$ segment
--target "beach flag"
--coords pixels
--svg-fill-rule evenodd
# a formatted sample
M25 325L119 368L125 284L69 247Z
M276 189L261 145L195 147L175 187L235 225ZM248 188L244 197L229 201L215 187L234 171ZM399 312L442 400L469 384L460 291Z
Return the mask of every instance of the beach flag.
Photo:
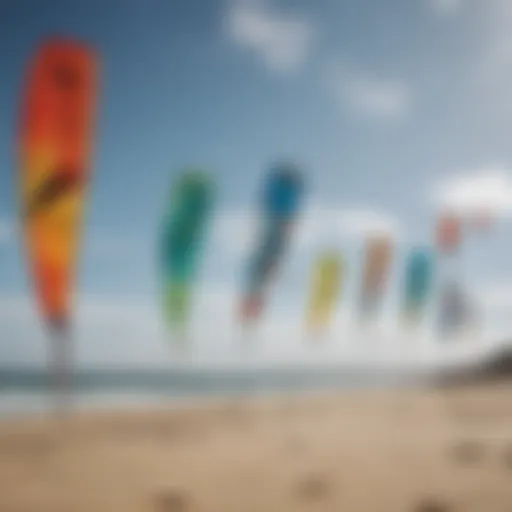
M277 272L279 264L287 247L293 224L300 205L303 189L302 176L296 167L288 163L282 163L275 166L268 175L264 188L261 209L262 236L256 245L256 250L249 264L246 285L242 298L240 309L240 316L243 323L257 319L261 312L266 295L266 290Z
M372 235L366 240L364 249L363 268L363 274L361 294L361 313L363 318L369 318L374 317L381 306L386 286L393 250L392 240L388 235L382 234Z
M458 216L453 213L446 212L439 215L437 223L436 244L439 251L443 254L449 254L455 252L459 247L461 240L461 222Z
M189 169L181 173L173 185L165 213L160 244L160 264L163 288L164 311L170 328L174 331L179 330L182 335L187 327L189 316L191 291L196 274L197 266L214 200L214 188L213 183L209 176L202 171Z
M447 338L463 334L473 334L478 331L482 324L482 312L477 302L463 285L460 280L453 278L447 278L441 283L440 296L440 307L438 317L438 329L441 336Z
M416 325L423 319L426 303L430 294L432 286L434 265L433 256L429 249L421 248L416 248L411 250L406 260L405 272L404 301L403 308L404 320L412 325Z
M453 279L447 279L441 284L440 295L440 307L438 321L439 333L444 337L452 336L458 334L465 323L467 319L468 305L459 284Z
M313 275L312 279L310 297L307 314L307 322L308 326L311 331L316 331L324 329L329 324L340 288L342 278L343 268L341 256L335 252L326 252L319 256L313 267Z
M88 182L97 87L97 58L90 48L68 39L51 39L40 45L29 65L23 92L19 137L19 182L22 228L29 268L39 309L51 332L55 349L53 355L60 379L68 369L69 335L72 312L72 299L82 220Z

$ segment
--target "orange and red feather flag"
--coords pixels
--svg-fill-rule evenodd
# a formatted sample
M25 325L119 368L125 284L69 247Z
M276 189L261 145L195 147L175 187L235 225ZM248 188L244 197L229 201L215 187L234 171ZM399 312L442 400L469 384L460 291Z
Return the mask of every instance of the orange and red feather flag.
M97 59L89 48L70 40L54 39L41 44L29 65L24 91L21 115L19 139L19 159L20 195L23 229L28 261L39 306L46 320L54 327L65 325L69 320L75 268L79 247L80 230L88 179L97 76Z

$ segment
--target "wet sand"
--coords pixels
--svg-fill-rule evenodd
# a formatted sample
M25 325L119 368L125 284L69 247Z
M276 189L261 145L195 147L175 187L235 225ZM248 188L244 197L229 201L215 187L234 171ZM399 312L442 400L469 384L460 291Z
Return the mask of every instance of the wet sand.
M269 399L255 399L169 409L83 413L59 422L48 417L0 422L0 512L127 512L144 511L167 512L286 512L290 511L377 512L512 512L512 382L441 390L364 391Z

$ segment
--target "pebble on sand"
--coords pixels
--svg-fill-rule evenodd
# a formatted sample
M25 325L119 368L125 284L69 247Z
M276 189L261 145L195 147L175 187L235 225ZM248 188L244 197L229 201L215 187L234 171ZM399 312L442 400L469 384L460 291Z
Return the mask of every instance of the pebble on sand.
M413 512L450 512L453 510L449 506L443 503L437 499L429 499L420 501L417 505L413 510Z
M184 491L178 490L166 490L158 493L155 499L155 512L184 512L189 510L187 495Z
M306 477L299 482L297 486L297 492L301 500L314 501L319 501L327 495L329 491L329 486L327 480L323 476L319 475L311 475Z

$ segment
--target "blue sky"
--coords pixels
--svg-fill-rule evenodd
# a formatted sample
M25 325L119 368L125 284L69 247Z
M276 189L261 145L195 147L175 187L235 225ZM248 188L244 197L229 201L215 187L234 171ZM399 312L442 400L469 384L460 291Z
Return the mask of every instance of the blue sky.
M509 217L512 211L512 148L508 137L512 127L512 36L512 9L506 0L281 0L113 0L69 1L5 0L0 7L0 60L3 66L0 89L0 279L0 361L36 360L42 356L43 337L34 315L17 235L15 163L14 157L15 127L24 69L40 38L54 33L78 37L95 47L101 58L101 82L92 185L85 228L77 303L77 326L83 361L137 361L143 351L151 361L166 357L166 342L158 307L155 248L159 221L172 176L186 165L200 165L212 173L218 184L216 213L198 283L196 323L198 332L221 315L220 339L228 337L241 273L262 174L276 158L291 157L301 165L307 177L309 197L281 278L274 288L267 325L299 325L308 283L308 267L315 253L328 245L345 250L350 277L340 309L339 332L346 326L351 294L357 285L359 245L369 230L388 230L398 241L394 277L401 273L401 258L410 245L430 243L435 213L444 204L466 213L483 204L491 204L496 222L488 234L471 234L455 266L471 292L493 309L509 307L512 279ZM394 278L385 308L391 325L399 280ZM299 339L290 331L289 351Z

